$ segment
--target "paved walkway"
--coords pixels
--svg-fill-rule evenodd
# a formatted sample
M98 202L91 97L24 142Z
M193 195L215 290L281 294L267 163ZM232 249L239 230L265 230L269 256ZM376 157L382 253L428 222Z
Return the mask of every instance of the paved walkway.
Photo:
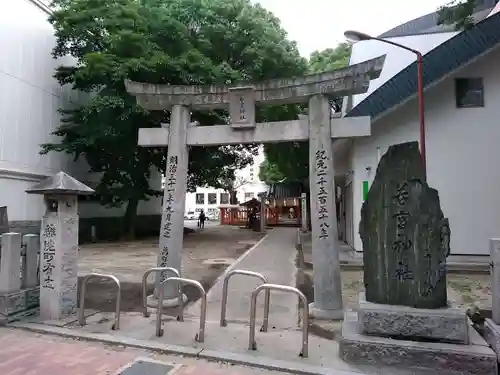
M295 286L296 270L295 262L296 254L295 245L297 228L275 228L270 230L267 236L244 256L241 260L228 270L235 269L243 269L258 272L267 277L269 282L284 285ZM229 324L237 322L246 324L249 320L250 299L252 291L262 282L255 278L239 275L235 275L230 278L226 318ZM297 327L298 319L297 307L298 299L294 294L271 291L270 328L284 329ZM211 288L208 294L207 321L219 321L220 315L222 296L223 276ZM257 312L257 322L261 325L264 302L264 292L261 292L258 297ZM199 301L188 309L188 314L199 315Z
M81 342L54 336L36 334L20 330L14 330L6 328L0 328L0 375L118 375L130 365L139 360L153 360L169 365L173 368L167 375L263 375L282 374L278 372L244 366L237 366L214 362L209 362L192 358L186 358L169 355L156 355L144 350L126 348L118 346L107 346L93 342Z

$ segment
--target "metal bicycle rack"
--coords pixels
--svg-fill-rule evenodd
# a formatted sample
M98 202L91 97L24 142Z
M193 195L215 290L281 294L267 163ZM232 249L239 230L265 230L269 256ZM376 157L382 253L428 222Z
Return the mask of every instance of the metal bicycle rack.
M78 313L78 323L83 327L86 323L84 309L86 286L87 282L92 278L98 278L107 279L112 281L116 284L117 288L116 296L115 313L115 321L111 329L114 330L119 330L120 326L120 314L121 292L121 285L119 280L115 276L108 274L91 273L84 277L82 282L82 286L80 298L80 305Z
M308 320L309 312L307 300L304 294L298 289L294 287L276 284L262 284L253 291L251 296L250 317L249 350L257 350L257 345L255 339L256 304L258 294L263 290L276 290L296 294L302 302L303 306L302 349L299 355L304 358L308 358Z
M180 277L180 274L178 270L174 268L170 267L154 267L156 268L151 268L146 271L143 276L142 281L142 287L143 307L144 311L143 312L143 316L145 317L149 317L150 315L148 311L147 300L147 279L150 274L154 272L156 273L159 272L169 272L173 273L176 277ZM179 287L179 294L182 299L182 291L180 285Z
M223 281L223 285L222 300L221 308L220 327L226 327L227 325L226 315L228 294L229 279L233 276L238 274L258 278L265 284L269 283L268 282L267 278L261 274L256 272L245 270L233 270L228 273L225 277ZM264 306L264 314L263 323L260 332L267 332L268 330L269 315L270 303L270 289L266 289L265 299Z
M191 285L195 287L200 291L201 295L201 305L200 322L199 333L194 337L197 342L203 343L204 341L206 318L206 308L207 302L206 293L203 287L199 282L195 280L177 277L171 277L166 279L160 283L159 291L157 312L156 321L156 336L160 338L163 334L163 330L161 327L162 311L162 307L164 296L164 284L171 282L177 282L184 285ZM183 301L182 294L181 292L179 303L179 311L178 320L183 322L183 314L184 306Z

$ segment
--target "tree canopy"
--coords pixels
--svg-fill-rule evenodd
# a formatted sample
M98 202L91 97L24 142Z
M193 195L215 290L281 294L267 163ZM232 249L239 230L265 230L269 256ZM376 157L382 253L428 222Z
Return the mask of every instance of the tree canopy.
M471 28L474 24L474 20L472 16L476 5L476 0L453 0L438 9L438 24L444 24L455 25L456 30L462 30Z
M91 172L101 173L102 177L96 189L96 195L102 204L109 206L127 205L123 231L131 232L138 203L160 194L159 187L151 187L149 183L152 170L164 171L166 150L162 148L141 148L137 146L138 129L144 127L156 127L169 122L169 112L149 112L137 105L135 99L125 91L124 79L153 83L188 84L236 83L299 75L307 70L306 61L300 55L294 42L289 41L278 19L271 13L248 0L54 0L53 5L55 11L50 18L57 41L52 57L72 56L76 63L71 66L60 66L54 75L62 85L70 85L75 89L89 94L89 99L82 106L74 102L75 109L61 109L63 116L62 125L53 133L55 141L42 145L41 153L64 152L73 155L74 159L85 158ZM234 171L252 162L252 154L256 153L257 145L246 146L194 147L190 149L188 185L192 189L197 186L208 186L227 188L228 181L234 181ZM228 117L226 111L192 112L192 119L204 125L225 124ZM294 107L288 109L264 108L258 115L259 120L274 120L294 115Z
M260 165L259 178L268 184L281 181L305 183L308 179L309 175L309 150L308 142L293 142L274 144L268 144L264 146L266 160ZM341 68L347 65L349 61L351 50L351 46L346 43L341 43L335 48L330 48L320 51L316 51L312 53L309 60L308 69L309 73L317 73ZM305 107L301 106L296 106L295 111L298 113L305 113Z

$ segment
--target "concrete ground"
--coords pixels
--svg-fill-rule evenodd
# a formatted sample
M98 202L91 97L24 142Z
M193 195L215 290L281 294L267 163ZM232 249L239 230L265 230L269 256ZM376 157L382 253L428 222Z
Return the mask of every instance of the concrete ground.
M451 266L453 269L447 274L448 286L448 299L452 304L466 308L471 308L475 307L484 310L490 310L492 305L491 296L491 277L489 274L489 264L483 261L488 257L476 257L472 260L466 257L456 257L451 258ZM344 306L355 306L359 292L363 291L364 287L362 265L362 258L353 258L351 249L346 245L342 245L340 257L341 261L343 292ZM313 297L312 274L312 249L310 241L306 240L302 250L304 263L303 268L306 275L299 275L299 284L301 284L301 289L311 302Z
M149 268L156 266L158 251L158 237L150 239L130 242L87 244L81 246L79 257L79 274L80 278L91 272L96 272L115 275L120 281L122 289L122 311L139 311L142 305L141 281L144 272ZM195 221L185 223L197 230L193 233L185 236L184 241L183 264L183 276L197 280L208 290L222 272L252 246L262 238L263 234L232 226L221 226L211 222L207 223L205 229L199 231ZM104 280L95 279L89 281L86 294L86 307L104 311L114 311L115 286ZM188 286L184 290L191 302L200 297L197 290ZM152 291L154 283L154 275L150 275L149 290ZM217 259L222 262L210 262Z
M204 360L178 356L152 353L146 350L107 345L94 342L83 342L55 336L51 336L0 327L0 374L7 375L118 375L136 360L152 360L172 365L173 369L167 375L248 375L259 374L263 375L280 374L276 372L244 366L236 366L221 362L211 362Z
M303 345L305 341L302 335L303 321L299 322L297 317L298 299L294 295L275 292L271 293L271 308L269 332L260 332L259 328L262 321L263 296L258 300L255 345L254 350L249 350L249 295L260 282L244 276L235 276L230 285L227 313L228 327L219 327L221 292L221 281L217 282L208 295L208 308L204 342L200 343L195 338L200 331L200 311L198 302L188 308L185 315L185 321L180 322L165 314L162 320L163 335L157 338L155 327L156 313L147 318L136 312L128 312L121 315L120 331L110 330L114 317L110 312L86 311L87 325L80 327L75 316L59 321L43 321L39 318L27 318L18 323L12 323L10 327L15 327L115 345L121 345L172 354L179 354L204 359L224 361L268 369L274 369L288 373L345 375L353 373L399 375L406 374L400 370L347 364L338 357L338 342L315 335L308 335L308 357L304 357ZM261 272L273 282L294 286L297 270L293 262L296 256L295 241L296 230L292 228L273 228L262 241L235 264L234 269L246 269Z
M234 269L241 269L260 273L267 278L269 283L291 286L295 286L296 267L295 262L296 255L294 248L296 236L296 228L277 228L270 231L266 238L247 256L234 265ZM250 298L253 290L263 282L256 278L234 274L229 281L228 293L227 312L226 318L229 324L236 323L248 324L249 320ZM286 329L295 328L298 322L297 303L297 296L289 293L272 292L270 315L271 326ZM223 279L221 277L208 293L207 321L219 321L222 297ZM264 290L258 295L257 306L258 321L262 323L262 316L264 304ZM199 316L200 300L190 307L188 313Z

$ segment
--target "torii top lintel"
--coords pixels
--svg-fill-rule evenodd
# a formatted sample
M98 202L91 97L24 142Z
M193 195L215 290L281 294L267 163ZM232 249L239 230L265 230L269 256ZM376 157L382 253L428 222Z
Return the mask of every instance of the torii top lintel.
M292 78L270 80L256 84L242 85L176 85L143 83L126 80L125 84L128 92L136 97L138 104L149 110L168 110L174 105L185 105L195 109L206 109L227 108L230 103L230 91L252 87L255 102L262 102L266 104L279 104L307 102L310 96L320 94L335 97L364 93L368 90L369 80L379 78L385 61L385 55L367 61L332 71Z

